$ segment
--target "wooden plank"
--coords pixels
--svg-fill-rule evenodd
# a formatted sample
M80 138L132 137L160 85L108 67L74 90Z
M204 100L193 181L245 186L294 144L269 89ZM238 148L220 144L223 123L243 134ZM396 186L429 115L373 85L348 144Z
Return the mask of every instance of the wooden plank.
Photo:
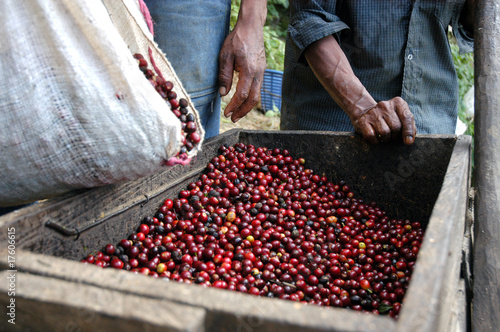
M407 292L398 322L400 331L444 331L449 324L451 309L460 275L463 239L468 198L469 169L470 159L469 155L471 138L467 136L458 140L448 167L455 171L447 173L443 182L443 186L431 216L418 257L410 286Z
M464 279L460 279L457 286L456 292L456 296L454 300L449 325L446 331L451 332L464 332L468 331L468 327L469 323L466 295L466 287Z
M14 298L6 293L9 271L0 272L0 281L2 292L0 292L0 305L5 308L10 302L11 297L15 299L15 325L11 324L3 317L0 321L0 329L11 331L74 331L183 331L204 332L205 310L196 307L183 305L169 301L146 298L127 293L122 293L93 286L19 272L15 273L17 283Z
M357 312L349 309L333 308L328 308L271 298L266 298L230 291L185 284L171 281L166 281L124 271L112 269L104 269L78 262L50 256L31 253L22 250L16 253L18 271L54 279L54 284L64 281L68 281L75 285L80 285L96 287L106 290L135 296L140 299L148 299L156 301L165 301L192 307L203 308L206 312L206 318L205 327L207 331L233 331L238 330L245 331L254 330L274 332L303 331L388 331L395 331L396 321L389 317ZM60 296L59 292L52 292L50 296L55 297ZM5 262L0 262L0 268L6 268ZM71 294L79 294L72 289ZM0 255L6 254L1 249ZM176 313L185 316L188 314Z
M499 219L500 209L500 78L500 10L498 0L476 0L475 21L475 111L475 187L477 191L475 202L474 259L473 273L474 279L473 298L473 331L498 331L500 324L500 224Z

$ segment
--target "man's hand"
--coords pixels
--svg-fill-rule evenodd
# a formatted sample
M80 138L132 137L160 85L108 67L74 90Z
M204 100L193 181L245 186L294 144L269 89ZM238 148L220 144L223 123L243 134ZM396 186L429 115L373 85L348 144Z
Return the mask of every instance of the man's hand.
M334 100L348 115L356 131L368 142L372 144L394 140L403 140L405 144L413 144L416 132L416 128L413 116L406 102L402 98L397 97L387 101L376 102L353 72L348 60L334 37L330 35L313 43L304 51L304 55L315 75Z
M405 144L410 145L415 141L416 129L414 118L406 102L401 97L396 97L388 101L383 101L378 103L373 107L368 109L356 118L351 120L356 131L363 136L366 141L372 144L375 144L397 140L402 137Z
M255 105L259 99L266 63L263 35L263 26L265 22L267 11L266 5L268 0L249 0L242 1L238 20L233 30L225 40L219 55L219 91L221 96L225 96L231 89L234 71L239 72L239 79L236 87L236 91L224 112L225 117L231 117L232 122L236 122L247 114Z

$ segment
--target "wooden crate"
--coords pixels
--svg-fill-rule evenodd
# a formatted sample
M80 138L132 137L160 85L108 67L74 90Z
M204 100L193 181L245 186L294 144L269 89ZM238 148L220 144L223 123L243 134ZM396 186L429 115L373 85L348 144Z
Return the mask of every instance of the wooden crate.
M81 191L38 203L0 217L0 249L7 258L7 229L15 228L16 250L15 254L17 315L15 326L2 319L0 327L21 330L26 327L41 326L46 330L64 330L71 326L83 331L115 326L123 330L136 330L139 325L142 330L204 331L445 331L456 325L457 310L455 306L459 282L469 184L471 138L467 136L419 135L414 145L409 147L398 144L368 145L358 137L345 133L277 131L249 131L235 129L206 141L196 159L186 166L176 166L164 172L132 182ZM388 317L338 308L327 308L276 299L264 298L228 291L155 279L125 271L99 268L76 261L100 249L107 243L115 243L133 233L144 216L153 215L166 198L173 198L190 182L197 178L221 145L238 143L288 149L293 157L305 157L308 167L334 181L344 179L353 189L357 197L375 201L392 217L410 219L427 224L427 230L398 321ZM4 258L0 264L4 270L2 280L6 284L10 267ZM2 288L0 303L6 306L12 297ZM52 320L46 315L55 315Z

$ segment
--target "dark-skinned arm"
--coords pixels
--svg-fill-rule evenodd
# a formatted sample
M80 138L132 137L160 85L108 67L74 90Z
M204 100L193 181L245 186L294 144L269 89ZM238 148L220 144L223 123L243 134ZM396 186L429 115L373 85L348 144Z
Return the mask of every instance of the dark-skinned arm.
M406 102L400 96L387 101L376 102L356 76L351 67L347 58L334 37L330 35L310 44L304 51L304 55L309 65L318 79L331 96L348 115L356 131L368 142L372 144L394 140L401 140L408 145L413 144L416 133L416 128L413 116Z
M231 100L224 111L224 115L231 118L232 122L236 122L247 114L255 105L259 99L266 63L263 34L263 27L265 23L267 14L267 0L242 0L241 3L237 22L234 28L225 40L219 55L219 91L221 96L225 96L230 91L233 79L234 71L238 72L239 76L235 92Z

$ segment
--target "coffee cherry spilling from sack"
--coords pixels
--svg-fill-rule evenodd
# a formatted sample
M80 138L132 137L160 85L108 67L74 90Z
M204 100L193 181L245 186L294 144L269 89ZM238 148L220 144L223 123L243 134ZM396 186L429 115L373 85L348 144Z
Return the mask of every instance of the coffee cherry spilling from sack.
M101 251L86 257L81 262L131 271L159 278L220 288L267 297L273 297L323 306L343 307L398 317L402 301L408 286L425 230L419 222L389 218L375 203L356 198L350 187L343 180L335 184L306 167L304 158L293 159L287 150L272 149L239 143L233 146L221 146L219 155L213 158L197 181L190 183L173 199L166 199L154 217L146 216L135 232L115 245L109 244Z
M174 86L172 82L164 79L162 75L155 72L154 68L150 70L148 62L141 54L137 53L133 55L137 61L139 67L149 81L162 98L166 100L170 104L172 112L174 113L181 122L182 136L182 146L178 156L180 159L187 159L187 153L193 149L201 140L201 136L197 130L194 113L189 111L189 103L185 98L177 99L177 93L173 90Z

